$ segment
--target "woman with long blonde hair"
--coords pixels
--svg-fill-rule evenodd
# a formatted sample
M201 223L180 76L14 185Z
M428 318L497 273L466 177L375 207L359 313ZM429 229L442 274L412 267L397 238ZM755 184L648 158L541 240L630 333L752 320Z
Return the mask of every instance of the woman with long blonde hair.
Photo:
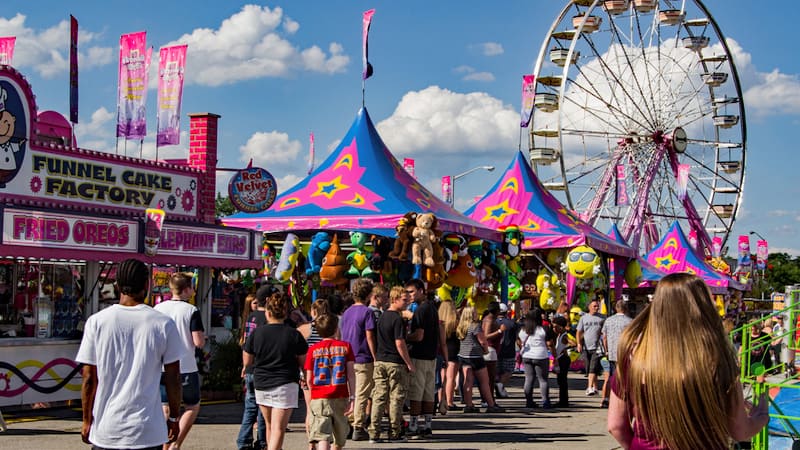
M482 328L476 309L471 306L467 306L462 311L456 331L460 344L458 355L459 362L462 368L462 374L464 383L462 395L465 406L463 412L468 413L479 412L472 402L472 387L475 379L477 378L481 395L488 405L486 413L499 413L505 411L495 403L491 390L485 361L483 355L488 351L489 345Z
M736 355L726 336L709 291L703 280L693 274L679 273L665 276L658 284L652 301L624 331L619 345L617 374L611 380L612 391L608 416L608 430L624 448L707 449L728 449L731 439L742 441L754 436L769 421L767 396L760 397L755 408L745 402L739 380Z
M460 366L458 360L458 354L460 345L460 341L456 333L456 329L458 324L458 315L453 301L441 301L438 312L440 321L444 328L448 361L446 367L443 368L443 392L439 397L440 409L440 413L444 414L448 411L458 409L454 404L454 398L457 378Z

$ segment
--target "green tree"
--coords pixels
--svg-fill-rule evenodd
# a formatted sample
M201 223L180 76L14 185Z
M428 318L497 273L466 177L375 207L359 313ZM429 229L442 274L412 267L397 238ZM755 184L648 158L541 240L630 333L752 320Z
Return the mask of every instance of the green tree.
M230 200L228 196L222 197L218 191L215 201L215 216L218 218L228 216L233 214L237 211L236 209Z
M767 295L772 292L784 292L786 286L800 283L800 257L793 257L786 253L773 253L768 255L767 264L767 268L764 275L765 287Z

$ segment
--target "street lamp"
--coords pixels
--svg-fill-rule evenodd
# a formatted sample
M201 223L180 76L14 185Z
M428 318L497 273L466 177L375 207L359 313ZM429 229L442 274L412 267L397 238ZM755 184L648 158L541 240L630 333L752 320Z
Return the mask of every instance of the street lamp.
M488 165L481 166L475 167L464 172L451 177L451 192L450 205L454 207L455 197L455 184L456 180L478 170L486 170L492 172L495 168L494 166Z
M749 231L749 235L753 235L754 234L762 240L766 241L766 239L761 235L758 232L754 231Z

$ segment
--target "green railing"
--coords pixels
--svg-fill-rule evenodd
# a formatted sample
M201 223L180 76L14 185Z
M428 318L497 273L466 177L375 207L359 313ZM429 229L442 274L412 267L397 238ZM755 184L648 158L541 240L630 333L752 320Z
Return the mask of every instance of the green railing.
M798 342L795 338L797 317L800 312L800 306L795 302L791 302L792 306L748 323L730 333L731 338L740 333L742 338L740 353L741 382L744 387L752 392L752 397L748 399L755 403L764 392L769 392L770 388L777 387L783 389L800 389L800 384L797 380L798 375L795 371L795 354L798 349ZM774 401L768 396L772 409L777 413L771 413L769 417L780 419L786 435L796 442L800 439L800 434L792 422L800 421L800 417L786 415ZM755 338L751 335L753 328L762 329L767 321L772 321L777 315L782 315L784 319L784 331ZM751 445L753 450L769 450L769 430L767 426L752 438ZM787 347L788 358L784 361L778 352L778 360L770 359L770 348L779 342ZM751 361L751 353L761 348L766 356L762 361ZM759 375L765 375L765 381L758 382Z

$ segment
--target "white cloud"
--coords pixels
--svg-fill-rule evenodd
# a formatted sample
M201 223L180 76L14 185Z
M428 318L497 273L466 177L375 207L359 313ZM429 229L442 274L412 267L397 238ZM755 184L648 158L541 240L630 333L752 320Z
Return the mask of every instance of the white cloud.
M495 156L491 153L499 149L516 148L518 136L518 115L512 107L483 92L474 92L466 94L458 93L435 86L431 86L420 91L412 91L405 94L391 116L377 125L378 130L387 146L395 152L399 152L405 155L446 154L467 154Z
M783 247L774 247L769 249L769 253L786 253L793 257L797 257L800 256L800 249L795 248Z
M298 157L302 148L302 144L296 140L290 140L288 134L276 131L269 132L258 132L253 134L244 145L239 148L240 156L240 161L246 163L252 158L254 166L262 166L271 171L273 166L290 167L296 166Z
M796 214L795 212L787 210L772 210L767 212L768 217L769 216L776 217L784 217Z
M473 81L490 82L495 80L495 76L489 72L474 72L463 77L463 80L468 81Z
M44 78L51 78L61 75L67 76L69 69L68 41L69 43L69 20L63 20L54 26L41 31L37 31L25 26L26 16L18 13L10 19L0 18L0 36L17 36L13 64L17 68L30 67ZM112 63L112 48L106 47L92 46L91 43L99 39L101 35L79 28L79 52L78 56L81 69L85 69Z
M782 74L778 69L774 69L771 73L759 74L762 80L760 84L750 87L744 94L748 111L752 110L757 115L762 116L792 114L800 114L800 80L797 75Z
M496 80L493 74L489 72L479 72L474 68L470 66L466 65L462 65L453 69L453 72L459 74L464 74L461 80L470 81L475 81L490 82Z
M504 49L502 45L498 43L494 42L487 42L474 45L473 48L477 48L484 56L496 56L500 55L504 53Z
M212 86L234 83L238 81L268 77L285 77L298 70L305 70L327 74L342 72L349 62L349 57L343 53L342 45L334 42L329 44L327 55L317 44L305 49L300 49L283 36L295 33L300 28L297 22L285 16L280 6L272 9L266 6L246 5L239 12L224 20L217 29L198 28L166 45L182 43L188 44L186 82ZM151 86L155 86L155 77L151 77Z

